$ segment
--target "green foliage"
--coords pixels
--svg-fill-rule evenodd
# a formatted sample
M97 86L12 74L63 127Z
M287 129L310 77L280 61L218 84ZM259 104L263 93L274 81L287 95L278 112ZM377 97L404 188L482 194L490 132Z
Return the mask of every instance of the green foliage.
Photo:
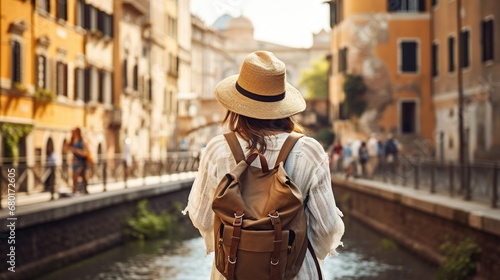
M313 135L313 139L314 137L318 142L322 143L323 147L325 148L329 146L334 141L335 137L335 135L330 128L324 128Z
M150 210L147 200L138 201L136 217L129 217L126 222L125 234L129 237L142 240L158 238L168 236L172 236L175 232L176 226L178 222L178 215L172 214L173 213L180 213L182 206L180 203L175 203L171 206L170 213L163 211L159 214L156 214Z
M361 116L366 108L366 102L364 99L364 95L367 90L366 84L365 84L362 76L353 74L346 74L343 86L343 90L345 94L344 107L346 113L348 117L355 116Z
M2 123L0 126L0 130L5 140L5 156L8 157L17 158L19 155L19 148L18 144L21 138L25 136L31 132L34 126L28 125L8 123Z
M389 251L393 251L397 250L398 247L396 243L390 239L384 238L380 241L380 244L381 248Z
M310 99L319 98L326 98L328 95L328 78L329 62L325 59L321 58L313 62L311 69L306 69L301 72L301 76L298 85L301 87L305 87L306 89L305 97Z
M38 88L35 93L35 100L39 101L40 102L53 102L56 98L56 96L54 92L48 89L42 88Z
M440 248L446 258L446 260L441 266L436 279L443 280L462 280L471 279L476 272L476 263L480 253L481 253L481 249L472 238L468 237L457 244L448 240L443 243Z
M17 82L15 83L14 84L14 88L18 91L22 93L26 93L27 92L27 88L24 84Z

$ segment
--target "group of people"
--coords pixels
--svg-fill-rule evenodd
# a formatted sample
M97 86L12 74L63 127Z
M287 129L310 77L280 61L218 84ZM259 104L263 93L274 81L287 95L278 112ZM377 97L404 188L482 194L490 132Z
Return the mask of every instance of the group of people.
M398 154L400 149L400 145L394 135L389 134L384 141L381 135L374 133L367 140L355 139L357 140L348 139L343 146L340 140L335 141L329 150L330 158L330 167L333 172L344 172L346 180L351 176L359 177L373 178L382 163L389 166L394 165L397 160Z

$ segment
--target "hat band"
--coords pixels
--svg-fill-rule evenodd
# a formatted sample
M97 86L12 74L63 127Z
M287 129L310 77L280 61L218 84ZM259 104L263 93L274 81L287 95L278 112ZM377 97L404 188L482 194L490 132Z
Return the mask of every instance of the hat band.
M285 97L285 93L287 92L284 92L280 94L272 96L265 96L256 94L246 90L239 85L237 81L235 85L235 86L238 92L246 97L247 97L253 100L264 102L275 102L283 100Z

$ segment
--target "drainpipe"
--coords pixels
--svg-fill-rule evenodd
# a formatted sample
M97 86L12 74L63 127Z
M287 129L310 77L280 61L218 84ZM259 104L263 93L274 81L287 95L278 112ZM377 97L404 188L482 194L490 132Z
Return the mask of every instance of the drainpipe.
M461 189L465 191L464 196L464 200L471 200L471 195L469 186L467 183L467 175L465 165L465 147L464 122L463 118L464 110L464 104L463 79L462 67L463 63L462 58L462 47L461 49L462 41L461 33L462 25L461 14L462 2L461 0L457 0L457 7L456 11L457 23L457 81L458 97L459 105L458 103L459 111L458 118L459 125L458 129L459 137L459 156L461 175Z

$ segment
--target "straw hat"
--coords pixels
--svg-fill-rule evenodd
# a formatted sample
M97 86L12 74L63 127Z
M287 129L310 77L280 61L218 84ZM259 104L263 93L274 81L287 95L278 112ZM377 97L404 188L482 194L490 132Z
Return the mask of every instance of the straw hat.
M304 99L300 92L286 81L286 68L284 63L275 57L273 53L266 51L259 51L249 54L245 59L240 70L240 74L234 75L226 78L217 84L215 88L215 96L219 103L225 108L235 113L249 117L259 119L279 119L289 117L305 110L306 104Z

